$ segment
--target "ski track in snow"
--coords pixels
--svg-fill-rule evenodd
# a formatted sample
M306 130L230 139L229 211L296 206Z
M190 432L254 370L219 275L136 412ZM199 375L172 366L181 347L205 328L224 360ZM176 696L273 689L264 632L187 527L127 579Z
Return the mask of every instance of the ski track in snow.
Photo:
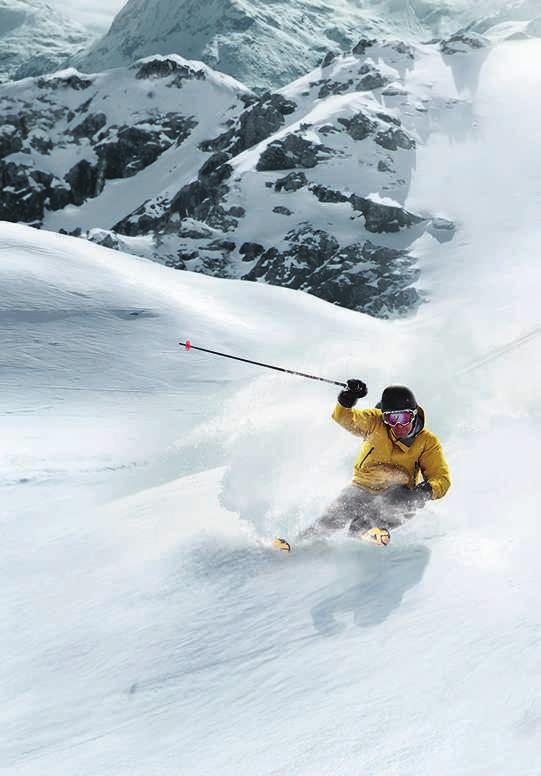
M2 455L0 466L2 549L1 767L20 776L56 773L100 776L214 774L431 776L435 773L520 776L537 773L541 728L538 594L537 448L540 422L536 391L540 228L539 109L532 98L540 87L541 42L514 42L451 66L458 88L470 97L476 126L440 126L419 153L407 206L412 210L434 203L459 225L455 239L441 245L426 234L415 246L431 301L409 320L380 321L283 289L178 272L85 242L10 224L0 224L2 298L0 302ZM367 380L372 403L388 381L411 382L447 452L454 482L449 495L397 532L389 549L379 553L341 539L278 556L265 543L274 534L292 535L311 520L348 480L358 442L329 421L336 394L331 387L181 350L177 343L189 336L193 343L339 379L357 375ZM410 78L427 79L421 60Z

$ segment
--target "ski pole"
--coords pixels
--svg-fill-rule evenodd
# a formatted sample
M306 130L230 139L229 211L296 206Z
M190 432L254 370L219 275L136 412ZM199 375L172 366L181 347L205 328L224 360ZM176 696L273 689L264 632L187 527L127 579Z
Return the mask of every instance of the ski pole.
M299 371L291 370L261 362L259 362L244 358L192 345L189 339L185 342L179 342L179 345L184 346L188 352L192 349L250 364L278 371L284 373L295 375L310 379L332 384L342 387L346 387L345 383L324 378L305 373Z

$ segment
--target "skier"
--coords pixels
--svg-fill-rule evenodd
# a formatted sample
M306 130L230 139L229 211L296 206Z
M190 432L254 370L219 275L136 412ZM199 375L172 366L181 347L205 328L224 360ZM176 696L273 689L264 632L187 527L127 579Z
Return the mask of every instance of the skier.
M379 545L387 545L390 540L390 531L411 517L430 500L442 498L451 486L450 476L441 445L436 436L425 428L424 411L417 403L413 392L405 386L393 385L386 387L375 409L353 409L356 402L368 394L365 383L357 379L349 379L345 390L340 392L332 418L348 431L363 438L364 442L355 463L353 481L338 497L315 524L302 533L299 539L326 535L349 524L349 534ZM287 551L292 548L284 539L275 539L274 546Z

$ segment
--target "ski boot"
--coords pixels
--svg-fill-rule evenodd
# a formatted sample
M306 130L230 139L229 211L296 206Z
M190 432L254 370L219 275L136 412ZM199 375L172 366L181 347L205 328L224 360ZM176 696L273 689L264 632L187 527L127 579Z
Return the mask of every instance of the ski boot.
M286 552L291 552L291 545L285 540L281 538L275 538L272 542L273 547Z
M360 539L365 542L375 544L379 546L387 546L391 540L390 531L386 528L379 528L374 526L360 535Z

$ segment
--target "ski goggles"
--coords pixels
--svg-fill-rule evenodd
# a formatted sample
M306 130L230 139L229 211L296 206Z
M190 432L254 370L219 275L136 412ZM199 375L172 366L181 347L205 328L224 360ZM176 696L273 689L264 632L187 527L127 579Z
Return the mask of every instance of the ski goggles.
M403 425L407 425L413 421L417 413L417 410L402 410L383 412L383 419L386 424L390 426Z

